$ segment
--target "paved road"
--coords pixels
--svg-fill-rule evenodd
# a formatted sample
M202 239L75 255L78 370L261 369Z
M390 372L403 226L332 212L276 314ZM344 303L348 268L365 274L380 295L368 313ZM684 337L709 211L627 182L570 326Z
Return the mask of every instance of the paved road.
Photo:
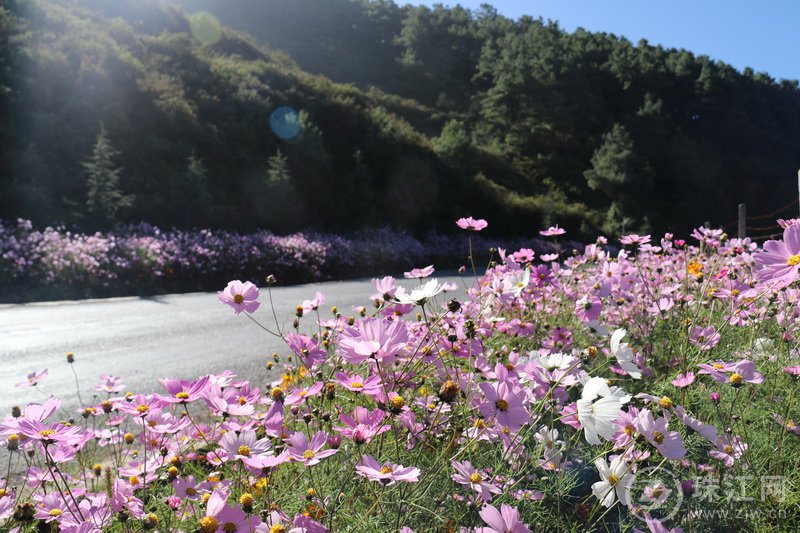
M74 352L76 359L74 365L84 403L90 401L100 374L108 373L121 377L128 390L139 392L162 391L158 379L163 377L192 378L202 374L230 369L242 377L262 385L268 378L264 364L272 352L287 353L281 340L265 333L243 315L234 316L232 309L218 302L215 293L193 293L142 298L137 297L11 305L0 305L0 416L8 413L11 406L41 400L48 394L54 394L70 405L78 406L75 377L66 361L65 353ZM368 298L374 291L369 280L361 280L275 288L273 294L277 315L284 325L291 325L296 305L322 291L326 297L322 318L330 318L330 305L337 305L341 314L348 314L355 305L370 305ZM49 368L49 373L36 388L14 388L17 382L24 381L27 374ZM266 324L272 324L266 290L261 290L262 307L255 314ZM417 282L413 280L401 280L401 284L411 288ZM459 278L439 277L440 281L456 281L461 285ZM309 328L313 323L311 315L303 319Z

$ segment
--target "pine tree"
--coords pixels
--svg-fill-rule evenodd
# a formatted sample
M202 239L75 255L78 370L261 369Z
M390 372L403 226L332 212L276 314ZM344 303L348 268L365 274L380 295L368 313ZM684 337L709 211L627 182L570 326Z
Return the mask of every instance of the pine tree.
M83 164L86 173L87 183L87 198L86 205L89 218L98 225L107 226L114 224L117 220L117 215L120 209L132 206L135 197L131 195L124 195L120 187L120 176L121 168L114 166L113 159L118 153L112 145L105 129L102 125L94 145L92 155Z
M278 148L275 155L268 160L268 183L273 186L280 184L289 183L290 177L287 159Z

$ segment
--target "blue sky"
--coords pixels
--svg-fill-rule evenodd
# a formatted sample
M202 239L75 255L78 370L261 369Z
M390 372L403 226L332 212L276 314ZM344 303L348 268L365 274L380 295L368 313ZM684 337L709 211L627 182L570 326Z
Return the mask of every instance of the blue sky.
M652 44L659 44L666 47L684 48L698 55L707 55L714 59L723 61L740 70L748 66L759 72L767 72L774 78L800 79L800 0L792 0L597 0L468 0L436 2L431 0L395 0L400 4L406 3L431 5L440 3L474 9L485 3L491 4L502 14L515 19L523 15L555 20L566 30L572 31L579 27L594 31L604 31L624 36L635 43L644 37Z

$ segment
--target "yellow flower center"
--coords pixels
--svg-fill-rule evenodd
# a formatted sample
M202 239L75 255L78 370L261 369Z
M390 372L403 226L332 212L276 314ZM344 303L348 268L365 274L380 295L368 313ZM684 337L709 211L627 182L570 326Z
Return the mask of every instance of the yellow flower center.
M797 266L800 262L800 254L797 254L790 256L787 261L787 264L791 266Z
M724 448L724 452L729 455L732 455L734 451L733 447L730 445L726 445Z
M402 396L396 395L391 398L391 402L393 407L398 410L403 408L405 404L405 400Z
M306 460L311 459L315 457L315 452L312 450L306 450L305 452L304 450L303 456Z
M483 429L485 426L485 422L481 419L476 419L473 426L479 429Z
M364 387L364 384L361 382L355 382L351 383L351 388L353 388L360 389Z
M673 403L671 399L669 397L665 396L659 400L659 404L662 408L667 409L669 409L673 407Z
M146 413L149 409L149 406L144 404L141 404L136 407L136 411L141 414L142 414Z
M507 370L511 371L514 370L514 365L511 363L507 363L505 366Z
M508 403L506 400L500 399L495 402L495 404L497 409L503 412L507 411L509 407Z
M652 437L654 442L658 444L662 444L664 440L664 436L661 432L655 431L654 430Z
M233 300L235 304L241 304L244 302L244 298L243 295L239 294L235 294L237 295L234 295Z
M608 482L611 486L615 486L619 481L621 479L617 476L613 474L611 474L608 480Z
M480 483L483 481L483 477L478 472L474 473L470 476L470 481L475 484Z
M242 445L237 450L239 455L242 455L247 457L249 456L251 452L250 448L246 445Z
M137 476L133 475L134 476L130 476L128 480L130 485L134 486L139 484L140 482L139 478Z
M392 467L388 466L383 466L380 471L382 475L383 474L389 474L393 472L393 471Z
M39 433L41 436L46 438L51 436L51 435L55 434L55 431L50 429L45 429L47 430L41 430Z
M281 525L274 525L270 527L269 533L286 533L287 530L286 530L285 526Z
M235 523L229 522L228 522L224 524L222 528L225 533L235 533L239 530L238 529Z
M634 427L632 426L626 426L624 429L624 433L629 436L632 436L634 432Z
M202 533L215 533L218 528L218 522L215 517L211 516L206 516L199 521L199 526Z
M734 373L730 376L729 380L733 385L737 386L742 384L744 380L742 376L737 373Z
M714 365L713 363L713 368L719 370L723 369L724 367L725 366L719 363L715 363Z
M734 289L731 291L731 295L734 297L738 297L740 295L740 291L738 289Z
M189 398L190 396L188 392L182 391L180 392L179 392L174 396L178 399L185 400Z
M60 516L60 515L64 513L59 509L53 509L48 512L49 516L54 517Z
M247 403L247 399L244 397L240 396L238 400L239 405L243 406L244 405Z
M190 496L194 496L197 495L197 491L196 489L192 487L188 487L185 491L186 495Z
M282 389L278 387L274 387L271 392L271 397L275 400L281 400L283 397L283 391Z

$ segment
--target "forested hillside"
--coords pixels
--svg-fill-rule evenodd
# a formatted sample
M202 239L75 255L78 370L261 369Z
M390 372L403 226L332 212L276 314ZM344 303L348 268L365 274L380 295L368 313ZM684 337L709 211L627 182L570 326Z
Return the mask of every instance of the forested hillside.
M309 227L337 231L388 224L418 231L448 226L457 215L491 216L494 231L520 235L555 221L578 231L685 230L705 220L723 224L735 217L735 204L746 200L752 212L772 210L796 192L795 172L800 164L800 91L795 81L777 81L681 50L668 50L599 33L563 31L555 24L531 18L510 21L488 7L476 13L459 8L401 7L389 1L347 0L183 0L179 3L151 0L12 0L2 8L0 205L5 217L28 217L38 224L64 222L88 229L142 220L168 226L265 227L279 231ZM284 105L297 111L300 135L281 139L270 127L270 114ZM225 27L210 43L189 31L198 11L215 14Z

